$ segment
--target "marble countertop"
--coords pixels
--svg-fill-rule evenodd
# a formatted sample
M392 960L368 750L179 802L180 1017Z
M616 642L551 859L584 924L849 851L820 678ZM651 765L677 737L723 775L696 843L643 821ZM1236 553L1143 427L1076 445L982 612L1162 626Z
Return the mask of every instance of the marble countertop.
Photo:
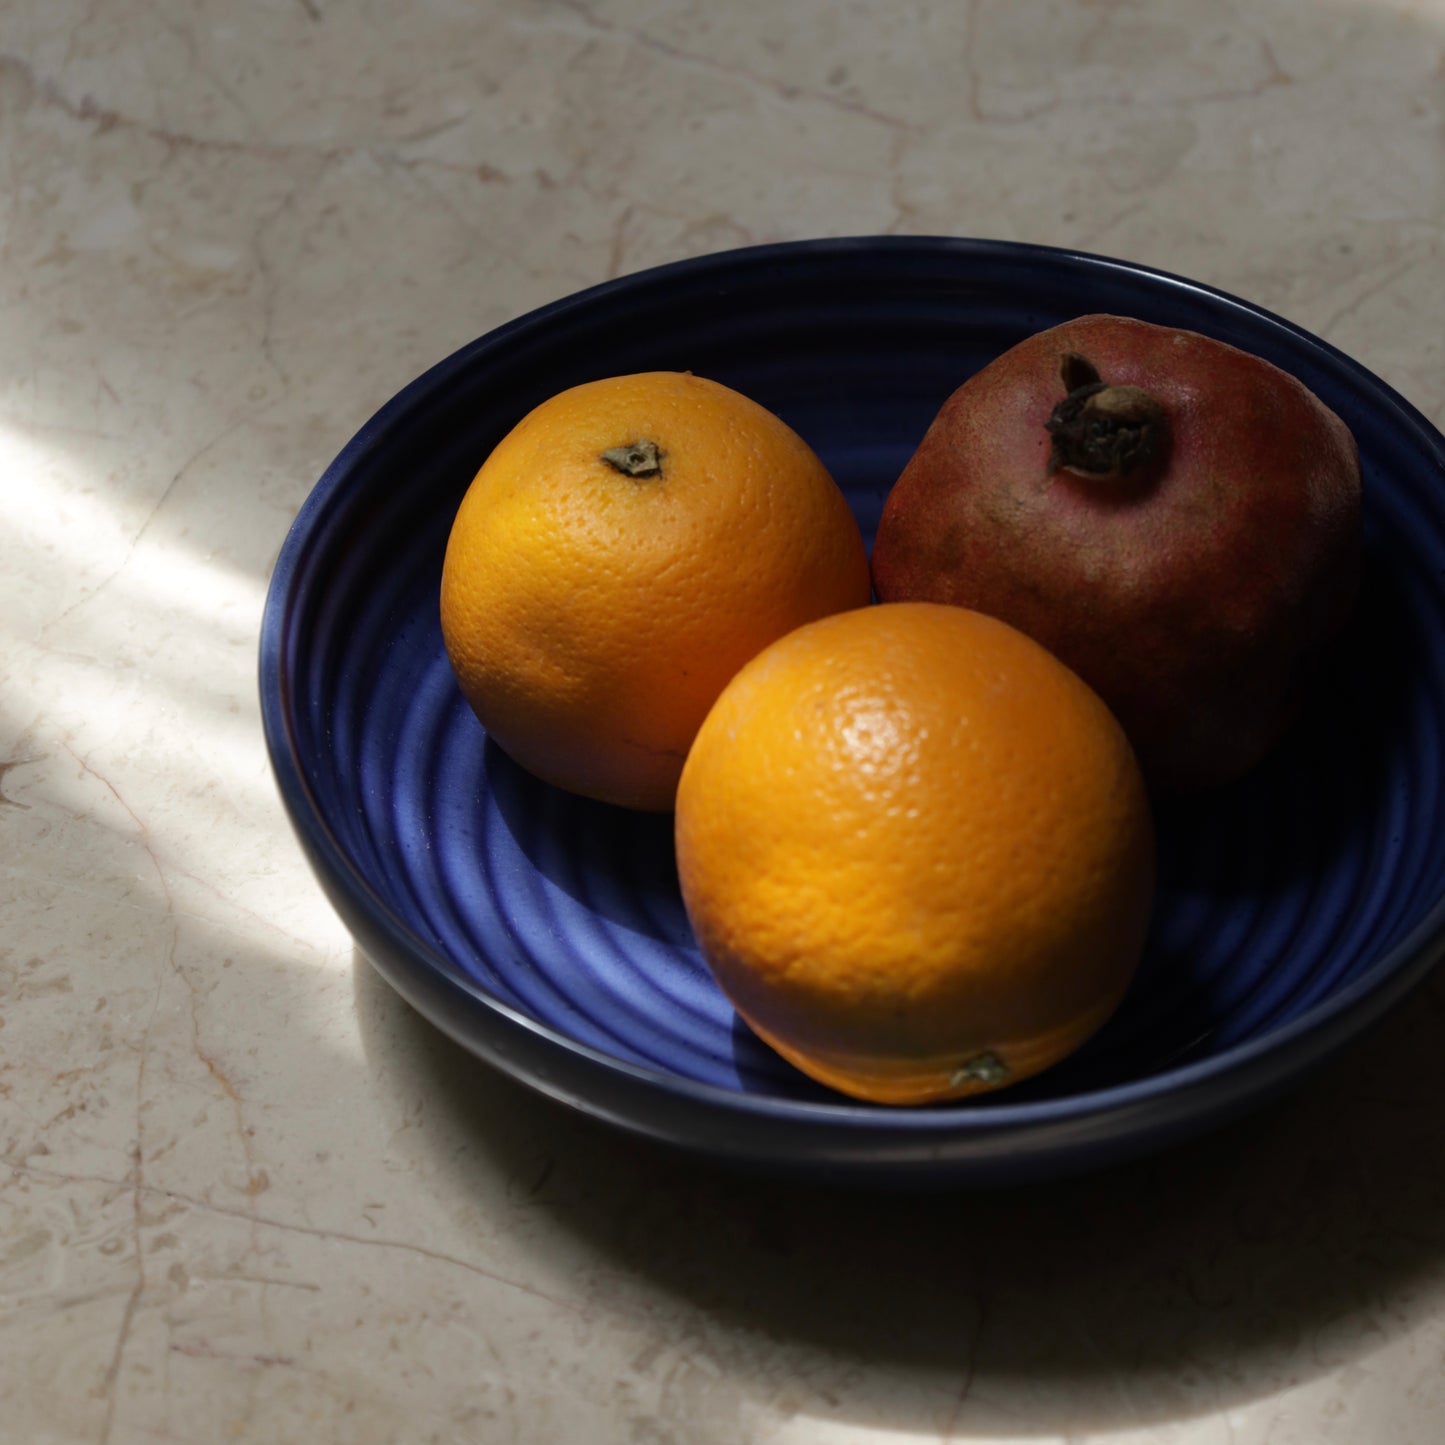
M412 1015L362 960L305 866L269 778L255 692L257 631L268 573L293 515L327 462L377 405L431 363L500 322L587 284L669 259L765 240L867 233L949 233L1073 245L1178 271L1245 296L1327 337L1445 423L1445 0L786 0L420 0L404 7L375 0L56 0L0 10L0 1226L0 1439L20 1445L148 1445L155 1441L544 1442L548 1445L820 1445L1023 1440L1225 1445L1436 1445L1445 1398L1445 984L1426 986L1378 1032L1276 1109L1180 1152L1088 1179L1009 1193L926 1199L851 1197L716 1174L581 1121L485 1070Z

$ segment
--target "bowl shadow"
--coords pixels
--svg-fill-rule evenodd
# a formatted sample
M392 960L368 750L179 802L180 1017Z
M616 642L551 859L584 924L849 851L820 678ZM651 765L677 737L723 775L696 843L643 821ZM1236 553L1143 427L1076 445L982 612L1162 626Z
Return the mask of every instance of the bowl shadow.
M1007 1436L1131 1427L1226 1409L1367 1357L1439 1307L1445 1291L1445 1059L1438 1047L1445 997L1440 974L1292 1096L1187 1145L1089 1175L983 1191L903 1195L752 1176L650 1144L562 1109L491 1070L433 1029L390 992L358 952L355 987L364 1040L404 1057L412 1088L430 1098L435 1160L463 1193L480 1187L478 1158L520 1180L546 1228L532 1236L539 1251L553 1229L668 1298L694 1353L704 1353L740 1393L768 1399L780 1368L817 1386L804 1407L815 1415L876 1427ZM1419 640L1406 595L1383 555L1369 551L1360 609L1320 668L1289 742L1246 782L1199 797L1159 798L1163 887L1185 889L1203 875L1219 906L1250 908L1349 847L1375 808L1408 710ZM566 829L569 856L621 857L662 904L640 919L634 886L615 903L589 886L577 900L673 944L686 936L671 855L671 821L554 795L489 746L487 776L502 817L539 869L550 863L526 842ZM1104 1045L1138 1071L1177 1059L1182 1035L1143 1040L1159 995L1146 986L1138 1011ZM1242 849L1236 840L1301 807L1286 833L1309 842L1307 858L1272 838ZM1060 1092L1090 1078L1087 1054L1040 1085ZM569 892L588 871L571 864L548 875ZM1179 964L1157 940L1154 974Z
M1130 1427L1227 1409L1365 1358L1445 1304L1445 1064L1438 1043L1445 1003L1440 975L1291 1098L1185 1146L1090 1175L983 1192L904 1195L846 1190L730 1172L582 1118L504 1078L446 1039L392 993L358 951L353 962L358 1013L367 1054L382 1048L410 1091L429 1100L424 1145L459 1194L476 1194L497 1170L522 1182L539 1222L527 1245L545 1255L553 1231L667 1298L674 1328L743 1394L768 1399L780 1370L813 1386L801 1408L812 1415L869 1426L955 1434L1023 1435Z

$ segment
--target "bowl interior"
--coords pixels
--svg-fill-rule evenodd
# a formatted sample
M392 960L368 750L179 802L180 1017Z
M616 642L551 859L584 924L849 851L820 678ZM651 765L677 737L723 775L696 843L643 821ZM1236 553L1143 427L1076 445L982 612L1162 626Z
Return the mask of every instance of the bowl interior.
M1095 258L982 243L835 243L761 250L672 267L583 294L490 335L428 373L373 420L332 467L298 520L272 602L286 746L308 808L353 872L349 882L436 966L560 1036L626 1064L751 1098L829 1105L840 1101L776 1058L741 1025L710 980L686 926L673 866L670 819L631 814L559 793L520 771L489 741L457 692L436 620L439 571L449 525L465 488L490 447L532 406L565 386L596 376L656 368L688 369L736 387L782 416L820 452L870 537L887 491L944 398L971 372L1028 333L1086 311L1113 311L1220 336L1292 370L1345 418L1361 444L1366 486L1366 575L1359 613L1324 668L1289 740L1246 782L1199 798L1156 798L1161 876L1150 946L1134 987L1113 1022L1075 1057L1039 1078L969 1107L983 1113L1154 1078L1281 1030L1362 981L1430 916L1445 884L1445 835L1436 826L1445 660L1445 493L1440 438L1386 388L1339 354L1254 309L1190 284Z

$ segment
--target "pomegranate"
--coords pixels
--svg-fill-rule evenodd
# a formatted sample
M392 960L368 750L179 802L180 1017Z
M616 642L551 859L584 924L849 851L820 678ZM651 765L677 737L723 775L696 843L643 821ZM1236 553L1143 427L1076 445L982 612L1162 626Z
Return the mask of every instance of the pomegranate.
M1091 684L1117 714L1151 782L1183 789L1223 783L1248 772L1280 738L1295 711L1310 663L1342 626L1354 603L1360 567L1361 483L1357 446L1345 423L1298 380L1262 359L1203 335L1117 316L1093 314L1032 335L975 374L947 400L885 501L873 554L873 579L880 599L943 601L993 614L1035 637Z

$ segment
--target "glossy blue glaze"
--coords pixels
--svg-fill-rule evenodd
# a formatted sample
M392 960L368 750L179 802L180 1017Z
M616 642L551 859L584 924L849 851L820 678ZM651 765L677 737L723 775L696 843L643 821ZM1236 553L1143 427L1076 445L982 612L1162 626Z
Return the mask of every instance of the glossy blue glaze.
M1445 441L1401 398L1341 353L1257 308L1190 282L1112 260L1027 245L927 238L864 238L752 248L670 265L585 291L493 332L431 369L368 422L323 476L297 517L274 571L262 627L260 683L266 736L281 793L322 885L381 973L435 1024L484 1059L568 1105L657 1139L750 1167L901 1185L1017 1180L1104 1162L1186 1135L1258 1103L1348 1042L1424 976L1441 951L1445 863L1439 755L1445 726ZM887 491L944 398L970 373L1029 332L1096 310L1201 330L1291 370L1341 414L1360 442L1366 482L1366 578L1359 614L1318 681L1318 696L1284 746L1246 782L1196 799L1157 798L1161 883L1147 959L1113 1022L1075 1057L1038 1079L968 1105L902 1111L851 1104L795 1073L738 1024L695 951L678 895L668 818L635 815L565 795L525 775L491 744L458 693L441 644L436 601L444 543L459 499L487 451L533 404L582 379L652 368L689 369L732 385L785 417L817 450L845 490L869 537Z

